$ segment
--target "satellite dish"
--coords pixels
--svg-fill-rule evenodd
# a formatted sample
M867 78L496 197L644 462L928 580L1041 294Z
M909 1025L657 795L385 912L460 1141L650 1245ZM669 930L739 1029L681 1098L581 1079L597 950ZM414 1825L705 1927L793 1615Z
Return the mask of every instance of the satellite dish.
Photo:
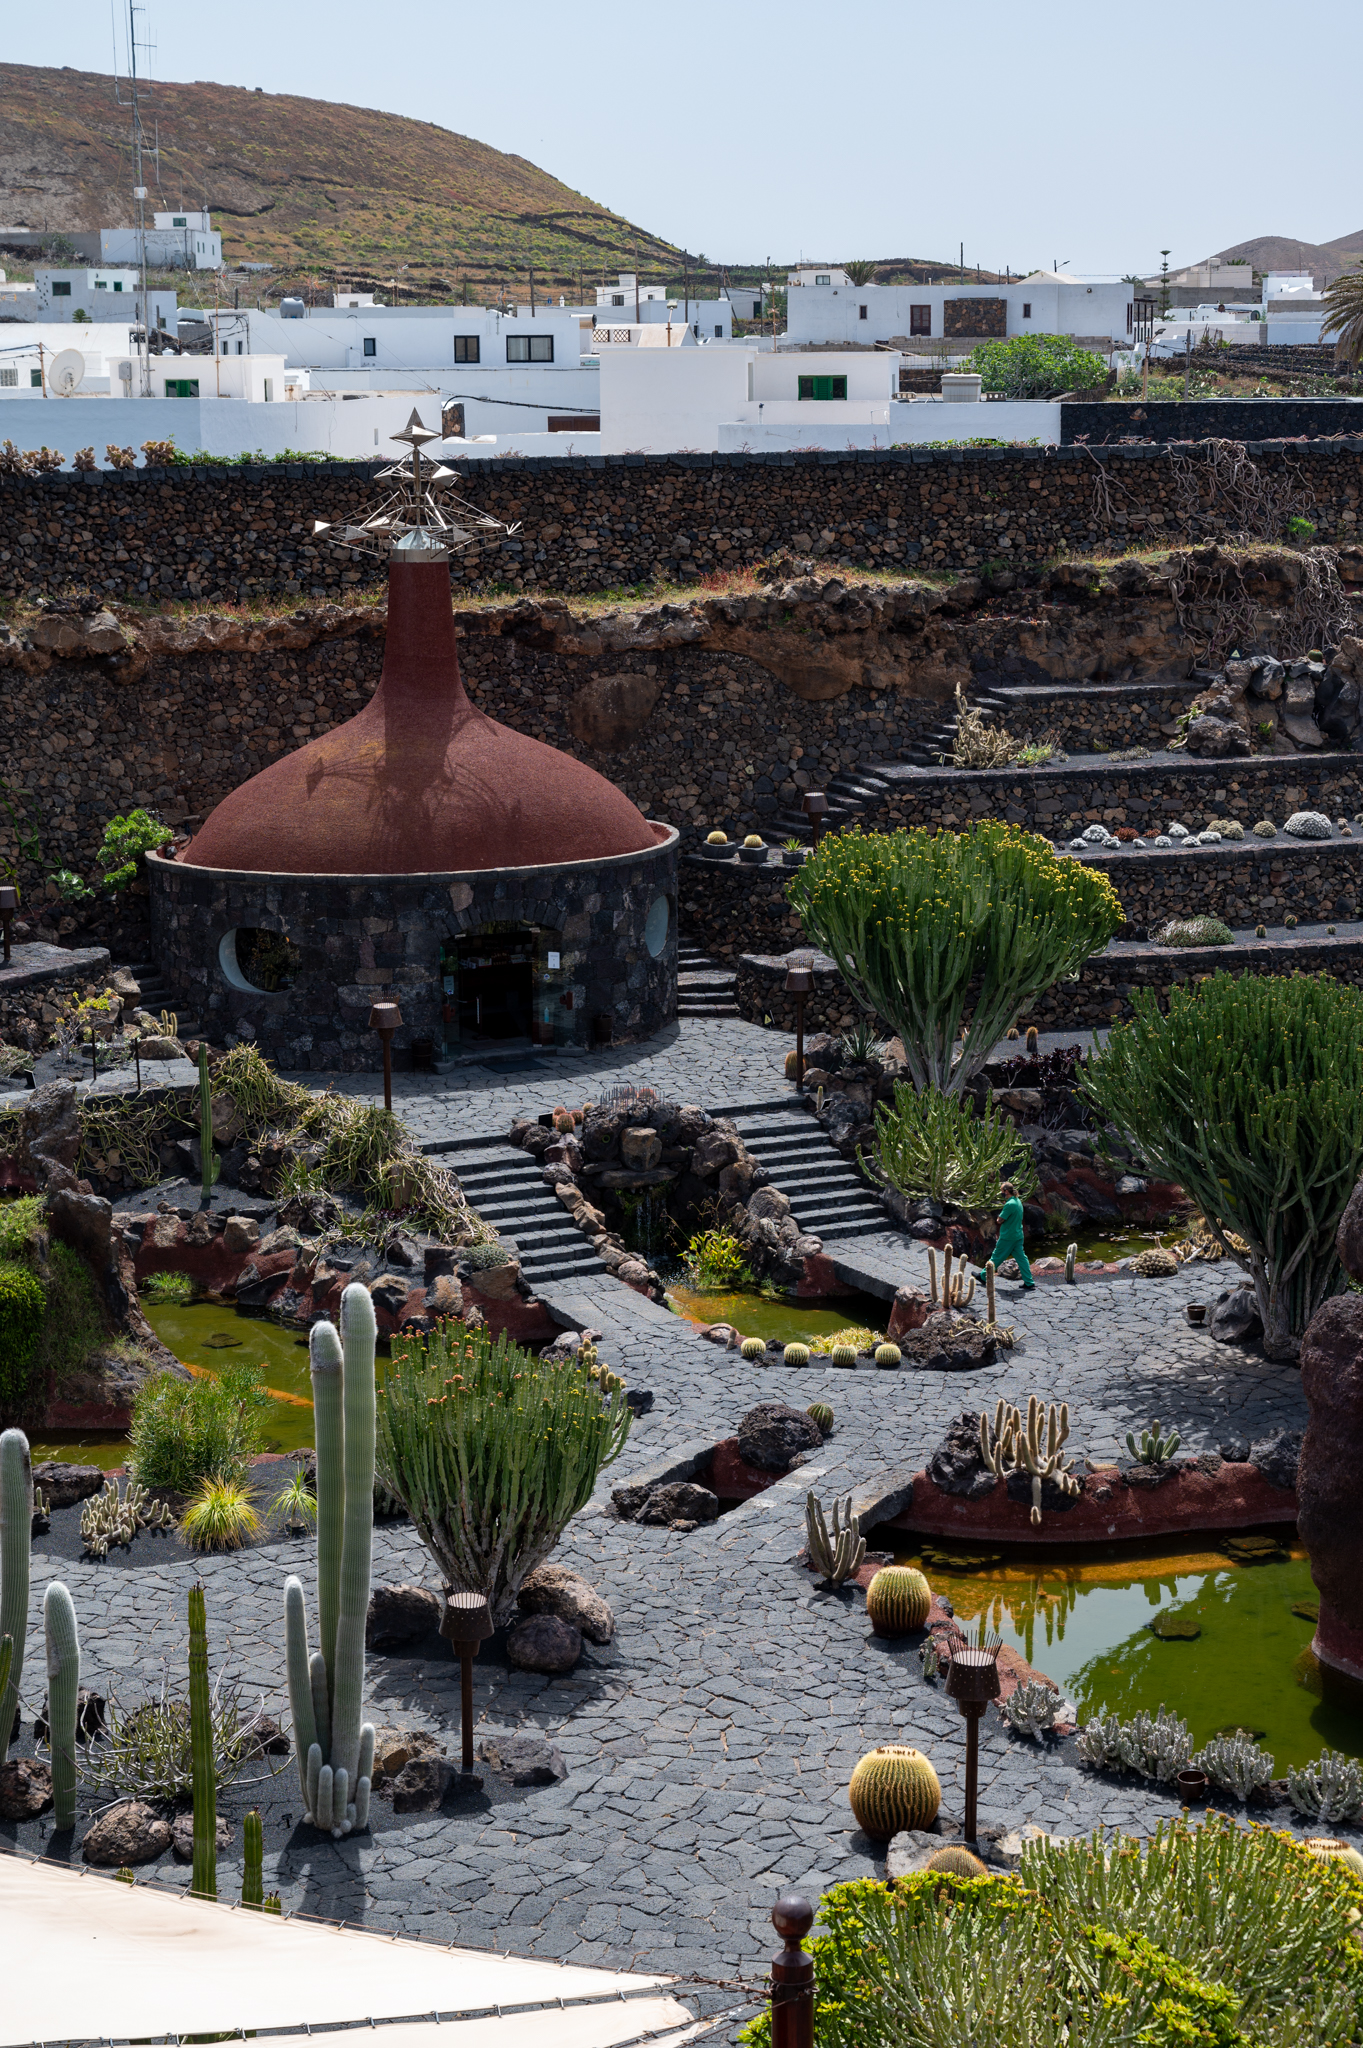
M82 383L85 371L84 357L80 351L75 349L64 349L57 354L48 373L49 388L54 394L65 397L72 395Z

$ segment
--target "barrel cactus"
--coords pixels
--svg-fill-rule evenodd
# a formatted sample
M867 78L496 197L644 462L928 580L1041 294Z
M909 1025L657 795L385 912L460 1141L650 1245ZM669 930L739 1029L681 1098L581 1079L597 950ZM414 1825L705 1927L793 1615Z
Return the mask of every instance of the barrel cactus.
M829 1354L829 1361L832 1366L842 1369L847 1369L855 1367L857 1356L856 1348L850 1344L838 1344L833 1346Z
M802 1343L789 1343L784 1347L783 1362L788 1367L801 1367L808 1364L811 1356L809 1346Z
M764 1355L766 1348L765 1340L755 1337L750 1337L743 1340L740 1347L741 1357L750 1362L755 1361Z
M911 1566L888 1566L876 1573L867 1591L867 1611L875 1634L884 1637L899 1637L924 1626L931 1606L931 1588L923 1573Z
M1308 1854L1320 1860L1338 1862L1354 1876L1363 1878L1363 1857L1356 1848L1335 1837L1310 1837L1305 1839L1302 1846Z
M809 1406L806 1412L825 1439L831 1435L834 1424L834 1411L827 1403L815 1402Z
M874 1362L877 1367L884 1369L893 1369L901 1364L902 1356L900 1348L895 1344L887 1342L877 1346L874 1355Z
M706 844L714 846L728 845L728 836L724 831L716 829L707 835Z
M1162 1247L1156 1247L1147 1250L1130 1259L1127 1265L1127 1272L1142 1277L1169 1277L1178 1273L1178 1263L1173 1253Z
M849 1785L849 1802L862 1832L876 1839L887 1839L905 1830L924 1830L930 1827L940 1808L941 1786L930 1760L914 1747L895 1744L878 1747L863 1757L855 1767Z
M934 1853L924 1867L929 1872L964 1878L977 1878L989 1875L985 1863L962 1844L949 1844Z

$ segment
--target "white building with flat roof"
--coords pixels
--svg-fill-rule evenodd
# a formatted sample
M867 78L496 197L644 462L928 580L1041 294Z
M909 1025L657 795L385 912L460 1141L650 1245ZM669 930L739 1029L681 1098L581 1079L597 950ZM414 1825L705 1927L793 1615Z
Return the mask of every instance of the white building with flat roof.
M950 351L952 343L1036 333L1071 336L1101 347L1130 345L1140 324L1133 289L1126 281L1081 278L1042 270L1007 285L811 285L788 294L785 346L895 346L914 353Z
M141 322L141 302L138 293L139 271L122 267L39 267L35 269L33 288L6 284L0 287L0 312L10 319L32 322ZM177 298L175 292L148 292L148 317L153 327L175 333L178 320Z

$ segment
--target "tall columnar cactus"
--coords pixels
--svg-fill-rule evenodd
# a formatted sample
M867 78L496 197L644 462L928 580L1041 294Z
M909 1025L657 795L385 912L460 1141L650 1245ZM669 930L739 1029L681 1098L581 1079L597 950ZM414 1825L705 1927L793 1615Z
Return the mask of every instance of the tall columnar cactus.
M241 1902L244 1907L262 1908L264 1899L263 1888L263 1825L259 1812L253 1809L246 1814L243 1825L243 1853L244 1861Z
M52 1581L45 1590L43 1607L48 1693L49 1750L54 1800L54 1825L58 1831L74 1828L76 1805L76 1746L80 1661L79 1639L74 1605L68 1588L60 1581Z
M219 1173L219 1162L213 1150L212 1102L206 1045L200 1043L198 1064L199 1076L202 1195L204 1200L208 1200Z
M337 1836L367 1826L375 1729L362 1721L365 1634L371 1574L376 1415L375 1358L377 1327L372 1301L365 1286L348 1286L342 1298L342 1338L330 1323L315 1324L310 1340L317 1460L318 1648L310 1652L303 1587L296 1576L285 1585L286 1661L304 1808L312 1824Z
M0 1764L6 1760L12 1734L22 1674L30 1588L30 1555L32 1535L32 1475L28 1440L22 1431L13 1428L0 1435L0 1635L12 1638L13 1650L7 1683L0 1687Z
M191 1739L193 1819L191 1893L216 1898L216 1778L208 1665L205 1595L202 1583L197 1583L189 1592L189 1691Z

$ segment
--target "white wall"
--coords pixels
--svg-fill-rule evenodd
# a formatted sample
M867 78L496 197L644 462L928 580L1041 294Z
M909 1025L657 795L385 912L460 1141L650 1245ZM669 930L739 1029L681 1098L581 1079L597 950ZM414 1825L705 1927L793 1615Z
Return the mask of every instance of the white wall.
M1129 334L1128 309L1132 302L1132 288L1122 282L1069 280L1053 273L1042 273L1005 285L806 286L789 292L786 344L844 342L868 345L911 336L911 307L931 307L931 332L921 340L943 341L945 301L962 299L1004 299L1007 305L1007 334L1046 333L1109 337L1124 344Z
M758 352L737 345L728 347L655 349L621 348L602 351L600 374L601 447L602 453L712 451L719 447L719 421L734 418L748 399L750 371Z
M724 421L719 426L718 448L722 452L789 452L818 447L831 453L849 449L875 449L940 441L959 443L982 438L1059 445L1061 439L1059 403L999 401L966 404L926 400L888 404L885 424L845 420L841 426L803 416L830 412L832 408L808 402L799 405L800 421L766 419L758 426L747 420Z
M601 437L597 432L565 433L532 433L492 434L483 439L449 439L430 449L446 462L493 460L510 455L560 457L602 454Z
M569 367L530 365L485 369L479 366L428 372L372 372L322 369L308 373L310 390L349 393L405 392L429 424L436 424L444 396L464 402L466 435L546 433L548 415L598 414L600 403L599 370L594 360L586 366Z
M46 445L61 452L68 461L77 450L92 445L100 467L106 467L105 450L107 443L139 449L146 440L172 439L182 452L248 457L258 451L269 457L290 450L326 453L351 459L393 458L389 442L411 413L410 395L402 394L344 402L314 399L248 404L232 398L166 399L80 398L43 400L37 393L9 400L0 416L4 434L24 450Z
M283 319L278 312L251 308L225 309L214 315L220 344L227 341L232 354L241 340L244 353L283 353L289 365L316 369L437 372L475 367L455 362L454 337L476 337L480 345L480 369L544 367L508 363L507 338L552 337L554 367L575 367L591 341L573 309L540 306L532 319L528 306L509 316L483 307L444 307L309 309L302 318ZM373 354L365 354L365 340L374 342Z

